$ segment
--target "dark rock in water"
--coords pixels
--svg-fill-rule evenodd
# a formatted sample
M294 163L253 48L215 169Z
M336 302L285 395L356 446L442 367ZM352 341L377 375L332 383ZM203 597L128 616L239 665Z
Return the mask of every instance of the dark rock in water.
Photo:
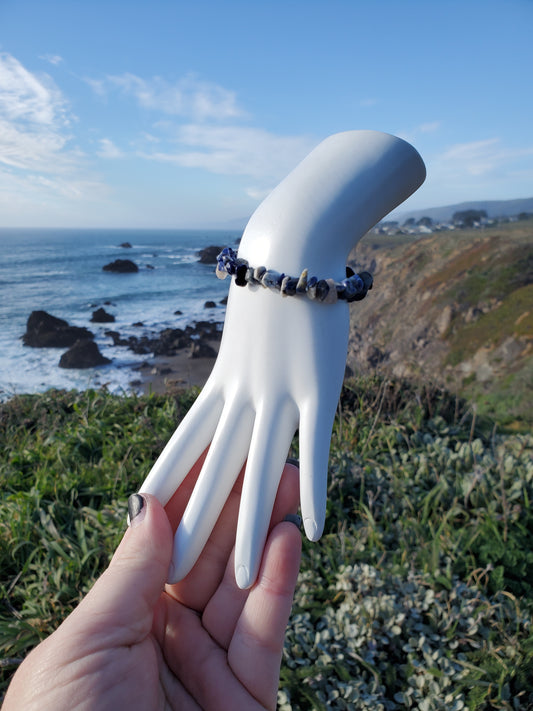
M227 305L228 301L228 297L226 296L222 299L221 299L219 303L222 305Z
M154 266L150 264L146 264L146 269L150 270L154 270L155 268Z
M124 242L119 245L120 247L129 249L133 247L132 246L130 242L126 241L127 242Z
M116 260L104 266L103 269L105 271L109 271L119 273L134 273L139 271L138 267L133 261L126 259L116 259Z
M169 328L163 330L159 335L159 337L152 342L152 352L156 355L175 355L180 350L187 347L190 343L190 336L183 330L178 328L174 329Z
M177 309L174 313L174 315L182 315L182 311L178 309L178 311Z
M204 308L216 308L216 303L213 301L209 301L211 300L204 302Z
M106 336L112 338L114 346L129 346L130 344L128 339L123 339L117 331L108 330L104 332Z
M78 340L71 348L62 355L59 363L59 367L67 369L83 369L95 367L111 363L111 360L105 357L101 354L97 345L93 340Z
M132 324L133 327L144 327L144 323L140 321Z
M208 321L200 321L193 325L188 325L185 329L175 328L166 328L156 335L130 336L124 338L116 331L111 330L105 331L105 335L112 339L115 346L124 346L138 354L152 354L158 356L172 356L190 347L194 343L215 343L221 340L222 332L222 324L213 323Z
M211 246L204 248L198 252L199 262L205 264L216 264L218 254L222 251L222 247L218 246Z
M26 332L22 338L24 345L32 347L45 347L62 348L71 346L79 339L90 340L95 336L87 329L82 327L70 326L67 321L53 316L45 311L38 311L33 311L29 317L27 323Z
M104 308L99 308L92 313L91 322L102 323L109 323L115 321L115 316L106 312Z
M216 358L218 352L208 344L204 342L200 341L196 341L191 344L191 347L189 357L193 359L202 358Z

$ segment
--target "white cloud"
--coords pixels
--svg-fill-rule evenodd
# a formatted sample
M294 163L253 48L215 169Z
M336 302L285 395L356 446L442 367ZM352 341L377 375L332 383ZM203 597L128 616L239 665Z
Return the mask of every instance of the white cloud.
M70 137L69 128L73 117L62 94L47 76L38 77L30 72L9 54L0 54L0 164L25 170L56 172L70 168L79 157L75 152L65 150Z
M201 80L193 75L187 75L172 83L160 77L153 77L148 80L130 73L119 75L110 75L103 79L86 79L89 84L98 95L103 96L113 90L118 90L136 100L141 107L171 115L191 118L197 121L232 119L245 116L245 111L238 106L235 93L218 85Z
M59 65L63 62L63 58L59 55L45 54L46 55L41 55L40 58L55 66Z
M71 146L71 127L76 120L64 96L48 75L37 75L29 71L14 57L6 53L0 53L0 200L3 221L28 219L35 210L55 210L66 201L80 202L85 200L100 199L107 189L98 181L87 175L84 164L85 158L79 149ZM18 208L19 218L15 213Z
M186 167L202 168L214 173L230 175L240 175L271 183L280 179L300 161L314 146L316 142L306 137L298 136L279 136L258 128L234 126L214 126L191 124L178 127L177 136L178 150L170 152L158 152L145 156L154 160L169 162Z
M434 122L429 122L421 124L417 129L422 133L432 133L438 130L441 125L441 121L432 121Z
M434 162L443 169L456 170L474 176L485 176L490 174L501 173L524 158L528 158L533 155L533 147L526 147L519 149L511 149L504 146L499 138L492 138L484 140L458 144L452 146L445 151Z
M115 145L111 139L104 138L99 140L100 147L96 154L101 158L110 159L114 159L122 157L123 155L122 151Z
M11 55L4 53L0 55L0 116L8 120L15 120L43 126L52 126L58 124L68 124L66 105L62 95L46 74L39 78L30 72Z

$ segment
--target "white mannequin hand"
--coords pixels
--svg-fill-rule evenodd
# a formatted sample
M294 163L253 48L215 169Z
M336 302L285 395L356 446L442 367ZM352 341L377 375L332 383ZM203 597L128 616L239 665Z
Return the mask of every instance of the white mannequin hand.
M205 449L210 450L175 536L173 563L168 577L171 584L184 577L194 565L209 536L240 471L246 461L237 531L235 558L236 581L242 589L251 586L256 578L278 484L294 433L299 428L301 509L306 535L316 541L322 533L326 511L327 469L331 431L344 373L349 327L348 304L344 301L328 304L310 300L306 295L285 297L259 285L239 287L232 281L220 353L207 384L158 459L140 491L153 494L165 505ZM418 188L426 176L421 156L407 143L390 135L370 131L351 131L332 136L320 144L271 194L254 213L244 233L238 254L252 266L262 266L297 277L306 267L310 276L343 280L347 254L368 230Z

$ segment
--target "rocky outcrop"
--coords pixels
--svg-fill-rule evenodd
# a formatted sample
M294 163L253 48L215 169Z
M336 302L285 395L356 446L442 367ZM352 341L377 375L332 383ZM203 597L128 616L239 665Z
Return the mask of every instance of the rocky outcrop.
M374 373L425 381L430 380L476 401L479 412L490 412L503 407L512 416L524 417L533 399L532 373L533 369L533 221L478 231L464 231L441 233L422 238L405 240L401 245L392 238L376 246L367 238L351 255L356 271L368 268L373 260L374 288L364 300L351 306L348 363L355 373Z
M100 323L109 323L115 321L115 316L107 312L102 308L100 307L92 313L91 322Z
M112 262L106 265L102 269L106 271L118 273L135 273L139 271L138 267L132 260L126 259L117 259Z
M183 329L179 328L169 328L165 329L155 336L130 336L126 338L122 337L119 332L110 330L105 332L106 336L112 338L114 345L127 347L137 354L145 355L152 354L156 356L173 356L184 350L189 349L192 354L192 345L198 344L203 353L208 351L202 347L208 344L217 355L214 346L221 340L221 324L204 321L200 321ZM193 356L197 357L212 357L210 356Z
M217 263L217 255L221 252L223 248L219 246L209 246L204 248L198 252L199 262L205 264L213 264L213 265Z
M63 348L72 346L78 339L89 340L95 337L88 329L69 325L67 321L56 317L42 310L32 311L27 322L26 331L22 338L24 345L38 348L42 347L57 348Z
M202 341L196 341L191 344L190 350L189 357L193 359L204 358L216 358L218 352L210 345Z
M62 355L59 363L59 367L67 369L84 369L96 367L109 364L112 361L101 354L97 345L93 340L78 340L71 348Z

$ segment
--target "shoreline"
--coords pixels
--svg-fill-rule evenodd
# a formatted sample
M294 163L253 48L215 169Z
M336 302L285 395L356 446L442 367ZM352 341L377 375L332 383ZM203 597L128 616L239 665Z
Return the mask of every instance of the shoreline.
M185 389L195 386L202 388L206 383L216 361L216 357L190 358L188 349L173 356L155 356L146 361L134 370L138 374L138 378L132 381L142 394L163 394L177 390ZM220 345L211 343L213 347Z

